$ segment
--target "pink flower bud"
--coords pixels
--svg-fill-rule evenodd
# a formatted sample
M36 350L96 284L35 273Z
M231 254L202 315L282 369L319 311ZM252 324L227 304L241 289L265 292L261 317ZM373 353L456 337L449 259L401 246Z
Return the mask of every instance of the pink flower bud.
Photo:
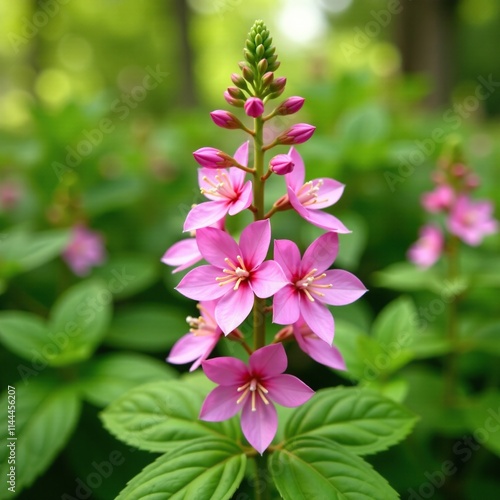
M250 97L245 103L244 108L247 115L254 118L260 117L264 111L264 104L260 98L254 97Z
M271 92L281 91L285 88L286 82L287 81L286 77L279 77L275 79L274 79L270 85L270 88Z
M459 178L463 177L467 174L468 170L468 169L465 165L461 164L455 164L454 166L453 164L451 171L453 176L457 178Z
M465 187L470 190L472 190L478 188L480 184L480 180L478 176L474 174L469 174L465 179Z
M224 94L224 98L230 105L238 107L243 107L244 105L244 101L239 99L237 99L231 96L228 91L225 91Z
M236 116L229 112L224 110L216 110L212 112L211 111L210 115L213 121L217 126L228 129L238 129L242 128L242 124Z
M288 115L293 114L299 111L302 107L304 103L305 99L301 97L297 96L292 96L279 105L276 112L279 115Z
M293 170L295 165L290 156L286 154L279 154L275 156L270 160L270 170L279 175L284 175L289 173Z
M289 129L281 134L276 140L277 143L286 145L290 145L303 143L307 141L313 134L316 127L308 124L303 123L299 123L294 125Z
M202 167L211 168L223 168L235 165L235 160L231 157L225 153L221 151L211 147L203 147L194 152L193 155L195 159Z

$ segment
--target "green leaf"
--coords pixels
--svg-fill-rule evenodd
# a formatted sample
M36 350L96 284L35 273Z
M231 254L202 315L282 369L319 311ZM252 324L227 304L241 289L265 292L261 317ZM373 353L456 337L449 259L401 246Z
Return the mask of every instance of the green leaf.
M462 341L464 347L468 350L475 350L487 353L493 355L500 355L500 322L495 322L470 332L467 338Z
M238 423L233 419L218 423L206 422L198 419L199 412L206 392L191 384L176 381L170 381L150 383L131 390L108 406L101 415L105 427L117 438L135 447L145 450L156 452L165 452L184 447L190 442L204 437L229 438L237 441L240 437L240 431Z
M422 269L410 263L404 262L400 262L391 265L381 271L374 273L374 280L377 286L384 287L401 291L418 291L420 290L441 291L443 286L442 280L435 268Z
M338 387L336 388L319 390L311 400L296 410L290 418L285 429L285 435L288 439L298 436L319 436L338 443L354 453L361 455L369 454L384 450L405 438L409 433L416 422L417 418L411 411L378 393L366 389Z
M100 281L86 280L72 287L62 294L52 309L49 324L50 335L56 348L56 353L47 360L52 366L60 366L82 361L90 357L104 336L111 318L111 293Z
M43 348L49 340L47 337L47 329L43 320L34 314L20 311L6 311L0 313L0 340L4 345L8 349L19 356L28 360L32 359L34 355L41 353Z
M283 448L276 450L269 459L269 471L282 497L286 500L301 500L318 499L341 500L347 499L356 500L390 500L399 498L397 494L389 485L383 477L373 470L371 466L361 458L335 443L317 436L301 436L286 442Z
M230 441L222 438L205 437L199 439L160 457L129 482L127 486L118 496L116 500L136 500L148 498L180 500L185 499L208 500L229 500L244 477L246 462L246 456L242 453L242 449Z
M165 351L170 347L184 334L188 332L189 328L183 316L179 313L179 309L166 305L162 306L158 305L148 304L128 308L115 314L105 340L106 344L120 348L138 350L148 352Z
M65 388L61 388L56 381L41 378L26 385L17 384L15 398L16 407L15 412L16 425L15 429L16 445L16 490L20 490L32 484L34 480L46 470L66 443L74 430L80 414L81 404L75 392ZM2 425L0 431L0 438L3 444L0 448L0 471L2 478L6 477L7 471L10 466L7 461L9 450L6 445L8 436L7 431L7 413L8 402L7 395L5 391L0 399ZM2 488L0 495L6 490Z
M110 403L123 394L137 386L155 380L168 380L176 377L177 372L169 367L166 363L144 355L129 353L118 353L116 354L109 354L88 362L80 376L81 380L78 385L83 392L85 398L91 403L103 407Z

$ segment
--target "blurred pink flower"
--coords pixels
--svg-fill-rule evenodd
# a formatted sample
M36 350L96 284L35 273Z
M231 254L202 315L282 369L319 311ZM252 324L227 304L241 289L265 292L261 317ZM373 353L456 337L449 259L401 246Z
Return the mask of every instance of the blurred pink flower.
M487 200L483 200L474 202L466 195L461 195L452 208L447 222L449 231L471 246L476 246L480 244L485 236L489 234L495 234L498 230L498 221L492 218L493 208L493 204Z
M434 191L422 194L421 201L422 205L427 211L431 213L435 213L446 210L450 209L454 201L455 195L453 188L450 185L445 184L436 186Z
M75 274L79 276L87 275L92 267L101 265L104 261L106 256L103 240L100 234L89 229L82 225L77 225L72 228L71 240L64 251L62 257Z
M443 250L444 242L444 238L440 229L433 225L424 225L419 232L419 238L409 249L407 253L408 259L419 267L426 268L432 266L439 258Z
M297 407L308 401L315 392L296 377L283 373L288 365L284 346L280 343L265 346L251 354L248 367L239 359L228 357L215 358L202 363L203 369L208 378L219 385L208 394L201 408L200 419L207 421L221 421L231 418L241 410L241 425L243 433L250 444L261 454L267 449L276 434L278 423L277 413L273 402L286 407Z

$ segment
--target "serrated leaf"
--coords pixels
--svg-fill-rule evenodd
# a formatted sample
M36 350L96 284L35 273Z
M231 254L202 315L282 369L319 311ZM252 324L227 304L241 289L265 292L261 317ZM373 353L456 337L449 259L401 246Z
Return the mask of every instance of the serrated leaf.
M111 318L111 293L102 282L88 280L80 283L65 291L60 297L52 309L49 324L50 335L55 347L55 354L47 358L48 363L54 366L58 366L70 364L89 358L102 339L105 334Z
M133 353L117 353L102 356L97 359L89 361L82 371L78 385L87 401L98 406L104 407L123 394L137 386L155 380L168 380L176 377L177 373L164 362L147 356Z
M45 379L38 379L24 386L19 383L16 388L16 426L15 430L16 444L16 492L32 484L34 480L46 470L66 443L74 430L80 414L81 404L76 392L65 388L61 388L56 381ZM6 423L0 428L0 438L4 445L0 447L0 473L5 479L9 465L7 461L7 455L10 449L5 446L7 439L7 417L6 413L8 404L6 391L0 399L2 421ZM1 489L3 494L7 489Z
M324 389L317 392L312 399L296 410L288 420L285 430L286 439L299 436L319 436L338 443L354 453L361 455L369 454L384 450L405 438L409 433L416 422L417 418L411 411L378 393L367 389L339 387L331 389Z
M188 499L205 500L229 500L244 477L246 462L246 457L241 448L229 440L222 438L205 437L199 439L160 457L129 482L127 486L118 496L116 500L163 499L168 498L174 500Z
M269 459L269 471L282 497L286 500L303 500L318 499L341 500L347 499L356 500L390 500L399 498L397 494L389 485L383 477L373 470L371 466L358 456L341 446L329 440L316 436L296 437L285 443L283 447L275 451Z
M119 348L138 350L148 352L165 351L170 347L184 334L188 332L189 328L183 316L179 314L179 309L174 308L167 305L162 306L151 304L128 308L115 314L105 339L105 343Z
M44 321L39 317L31 313L19 311L6 311L0 313L0 340L5 347L17 355L31 361L32 357L41 352L48 341L47 333L47 328Z
M147 384L133 389L115 401L100 414L106 428L119 439L133 446L144 450L156 452L166 452L183 446L194 440L212 436L218 438L227 437L236 441L241 437L238 423L233 419L218 423L206 422L198 419L199 412L206 392L192 385L177 381L167 381Z

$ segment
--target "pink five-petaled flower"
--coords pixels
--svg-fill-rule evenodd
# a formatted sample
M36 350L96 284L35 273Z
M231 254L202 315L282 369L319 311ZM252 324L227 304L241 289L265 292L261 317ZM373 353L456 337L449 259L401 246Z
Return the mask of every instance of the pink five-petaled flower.
M461 195L457 200L453 206L448 219L448 228L452 234L457 236L466 243L472 246L476 246L481 243L485 235L496 233L498 230L498 221L492 218L493 206L491 202L484 200L473 202L467 195Z
M309 222L323 229L340 233L349 233L350 231L334 216L321 210L337 202L343 193L344 185L335 180L327 178L323 179L316 179L304 183L305 179L305 169L303 161L301 157L296 150L292 146L288 154L292 159L294 166L294 170L286 175L287 193L286 197L291 205L297 212L300 216Z
M215 358L202 363L203 369L208 378L219 385L209 393L201 408L200 419L208 421L222 421L233 417L241 409L241 425L243 433L250 444L261 454L271 443L276 433L278 424L277 413L273 403L288 407L294 407L302 405L312 397L314 391L296 377L283 373L287 366L287 359L284 347L281 343L265 346L251 354L248 367L239 359L228 357Z
M172 348L166 361L175 364L183 364L195 361L189 370L192 371L199 367L202 361L206 360L216 345L222 334L221 330L216 323L214 317L214 312L216 301L207 301L197 304L202 316L195 318L188 316L186 320L190 326L190 332L180 338Z
M334 335L334 319L326 304L339 306L352 303L365 293L366 289L357 277L346 271L340 270L327 270L336 258L338 251L338 234L330 232L319 237L309 246L301 260L299 249L296 244L288 240L275 240L274 249L274 257L283 270L288 280L289 284L277 292L274 298L273 309L273 322L280 324L291 324L297 322L301 316L312 331L321 339L331 345Z
M232 167L227 170L221 168L216 170L205 168L199 169L199 184L202 192L210 201L199 204L193 207L187 216L183 230L190 231L212 225L229 214L234 215L248 208L252 202L252 184L249 179L245 184L245 172L238 168ZM241 165L246 166L248 161L248 140L236 150L234 157Z
M429 192L422 195L421 200L422 205L427 211L431 213L435 213L447 210L451 207L455 197L454 189L448 184L444 184L436 187L434 191Z
M440 228L430 224L422 227L419 232L419 238L409 249L407 253L408 259L419 267L426 268L432 266L439 258L443 250L444 242L444 238Z
M72 228L72 233L70 242L64 251L62 257L75 274L79 276L87 275L92 267L102 264L106 258L106 254L102 238L98 233L90 230L83 225L79 224Z
M276 262L271 260L264 262L270 244L271 232L269 219L251 223L242 232L239 245L225 232L214 228L206 228L196 231L196 238L201 254L210 265L201 266L191 271L184 277L176 288L180 293L194 300L202 300L220 299L215 308L215 318L222 331L227 335L241 324L251 311L254 301L254 294L260 298L268 298L288 283L282 270Z

